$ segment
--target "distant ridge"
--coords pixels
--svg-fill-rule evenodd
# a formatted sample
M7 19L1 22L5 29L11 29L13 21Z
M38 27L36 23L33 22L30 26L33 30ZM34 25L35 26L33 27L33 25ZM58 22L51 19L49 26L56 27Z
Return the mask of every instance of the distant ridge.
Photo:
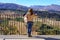
M28 7L16 4L12 3L0 3L0 9L5 9L16 10L24 10L24 11L28 9Z
M29 9L30 8L31 8L37 11L60 11L60 5L58 5L54 4L45 6L37 5L33 5L29 7L25 6L12 3L0 3L0 9L6 9L17 10L21 10L25 11Z
M51 11L49 10L56 11L60 11L60 5L53 4L51 5L45 6L35 5L30 7L34 9L34 10L43 11Z

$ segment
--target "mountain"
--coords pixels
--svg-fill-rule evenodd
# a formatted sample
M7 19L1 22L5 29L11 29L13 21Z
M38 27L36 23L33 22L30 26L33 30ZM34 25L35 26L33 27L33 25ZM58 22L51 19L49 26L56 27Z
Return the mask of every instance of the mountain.
M14 15L15 16L15 14L13 14L14 12L9 12L4 10L4 9L9 9L9 10L22 10L22 11L18 11L17 13L18 13L18 14L16 14L17 17L19 15L20 16L20 14L19 13L23 11L26 11L23 13L21 15L25 15L27 10L27 11L29 8L32 8L33 10L36 10L34 12L37 13L37 15L41 17L44 18L44 17L48 17L48 18L60 18L60 5L55 5L56 4L48 5L48 6L33 5L33 6L27 7L27 6L22 6L22 5L14 4L14 3L0 3L0 15L1 13L5 13L8 14L8 13L13 14L12 16ZM2 8L4 11L1 10ZM16 13L16 12L15 13Z
M51 5L46 6L34 5L30 7L34 9L34 10L43 11L60 11L60 5L53 4Z
M16 4L12 3L0 3L0 9L5 9L16 10L24 10L24 11L28 9L28 7Z
M17 10L21 10L25 11L29 9L30 8L34 9L32 10L44 11L60 11L60 5L53 4L51 5L46 6L34 5L29 7L16 4L12 3L0 3L0 9L4 9Z

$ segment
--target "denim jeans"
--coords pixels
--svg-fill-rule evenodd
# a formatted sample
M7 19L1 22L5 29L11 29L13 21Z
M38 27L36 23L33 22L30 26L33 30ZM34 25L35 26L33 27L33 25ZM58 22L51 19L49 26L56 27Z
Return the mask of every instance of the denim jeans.
M31 34L33 24L33 22L29 21L27 22L28 34L28 35L32 35Z

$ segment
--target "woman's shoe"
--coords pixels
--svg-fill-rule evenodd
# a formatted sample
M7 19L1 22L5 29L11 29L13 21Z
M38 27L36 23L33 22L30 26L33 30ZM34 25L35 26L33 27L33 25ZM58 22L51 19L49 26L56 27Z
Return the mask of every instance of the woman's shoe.
M28 35L28 37L32 37L32 35Z

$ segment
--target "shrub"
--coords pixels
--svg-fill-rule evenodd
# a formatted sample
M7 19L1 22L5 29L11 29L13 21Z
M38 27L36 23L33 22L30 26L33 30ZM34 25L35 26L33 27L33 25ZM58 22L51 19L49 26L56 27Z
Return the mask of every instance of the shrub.
M22 18L15 18L14 20L22 22L25 20Z
M60 35L60 29L50 26L46 25L47 24L42 24L39 29L37 29L38 34L41 35Z

